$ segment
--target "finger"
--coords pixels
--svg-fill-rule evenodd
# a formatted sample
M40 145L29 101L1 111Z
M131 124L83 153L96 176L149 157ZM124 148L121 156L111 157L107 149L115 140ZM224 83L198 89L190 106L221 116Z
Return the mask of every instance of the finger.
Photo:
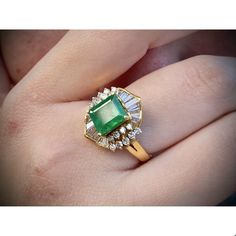
M1 47L4 60L10 76L12 80L16 83L21 80L34 65L55 45L64 35L67 31L59 30L10 30L6 31L1 31Z
M144 119L142 124L143 134L138 138L143 146L146 148L149 153L155 154L171 146L210 123L216 119L229 112L235 110L236 106L236 81L234 78L236 68L235 63L235 59L226 57L198 56L169 66L150 74L128 86L128 90L138 95L142 98ZM83 127L84 125L83 118L87 108L87 103L80 104L75 101L73 108L68 112L63 113L76 118L69 126L68 124L64 127L71 127L71 134L74 134L74 138L83 142ZM96 158L97 146L88 140L84 141L95 159ZM137 165L137 161L134 157L132 162L127 167L131 168ZM74 124L80 124L81 126L74 130ZM109 156L111 152L105 152ZM124 154L119 153L122 157Z
M197 56L175 64L166 67L148 75L128 86L128 90L138 95L142 98L143 108L143 120L142 127L143 133L139 138L141 142L148 152L155 154L173 145L199 129L225 114L236 109L236 60L233 58L225 57L203 56Z
M166 43L174 39L185 35L191 33L191 31L160 31L69 31L63 38L27 75L21 83L14 90L14 94L15 98L31 95L31 100L56 101L56 102L71 101L85 98L99 88L113 80L127 70L145 54L149 47L151 47Z
M143 134L138 137L141 144L154 156L158 153L180 141L218 118L236 108L236 81L234 78L236 68L235 63L235 59L225 57L199 56L169 66L150 74L130 85L127 89L138 95L142 98L144 119L142 125ZM107 162L111 161L118 169L130 169L137 167L138 161L133 157L125 152L118 152L115 154L97 147L93 142L84 138L83 134L84 124L84 115L87 109L88 103L74 102L73 109L71 104L69 112L63 112L64 117L66 113L70 118L73 113L74 121L66 124L62 130L71 128L70 133L74 137L72 139L78 140L90 153L90 159L97 162L97 155L103 156ZM52 121L55 123L55 130L57 127L57 122ZM121 164L116 163L121 161Z
M126 194L132 194L132 204L149 205L215 205L222 201L236 190L236 186L235 182L236 176L236 160L235 156L236 150L236 113L234 112L229 114L196 133L160 155L146 164L137 169L129 176L127 189L131 190Z
M0 105L2 104L3 100L7 94L10 89L10 82L6 71L4 65L2 61L2 59L0 56Z

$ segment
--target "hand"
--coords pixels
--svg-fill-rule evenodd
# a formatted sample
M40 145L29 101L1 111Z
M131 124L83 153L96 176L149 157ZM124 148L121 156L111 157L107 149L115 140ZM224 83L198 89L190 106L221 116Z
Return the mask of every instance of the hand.
M99 89L112 82L146 54L148 49L168 42L186 33L182 32L135 31L95 32L84 31L80 32L73 31L67 33L6 96L1 111L0 135L1 139L0 147L3 201L7 204L46 205L51 204L61 205L82 204L91 205L215 205L235 190L236 164L235 153L235 112L236 100L235 59L227 57L199 56L160 69L130 84L127 89L142 98L144 111L143 133L140 140L149 153L153 154L154 158L142 165L125 151L113 153L98 147L83 136L83 118L88 105L88 99Z

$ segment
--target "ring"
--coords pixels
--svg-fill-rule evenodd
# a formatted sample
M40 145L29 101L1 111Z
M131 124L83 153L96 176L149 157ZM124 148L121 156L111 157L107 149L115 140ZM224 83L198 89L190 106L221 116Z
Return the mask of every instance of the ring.
M121 88L111 87L111 89L105 88L103 92L98 92L97 97L93 97L86 114L85 119L85 124L84 135L88 138L93 141L100 146L108 149L114 152L118 149L122 149L126 148L131 154L141 161L145 161L149 160L151 156L149 155L141 145L136 138L137 135L142 133L140 126L142 122L142 113L141 98L131 93L125 89Z

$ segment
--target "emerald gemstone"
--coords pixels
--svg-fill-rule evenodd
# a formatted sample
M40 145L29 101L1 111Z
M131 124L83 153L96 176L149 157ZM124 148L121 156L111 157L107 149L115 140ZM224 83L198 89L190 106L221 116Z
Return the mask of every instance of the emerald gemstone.
M94 124L95 127L98 133L102 134L100 135L105 135L111 132L125 122L128 116L128 114L122 105L120 101L116 95L111 95L98 104L93 107L89 110L89 115Z

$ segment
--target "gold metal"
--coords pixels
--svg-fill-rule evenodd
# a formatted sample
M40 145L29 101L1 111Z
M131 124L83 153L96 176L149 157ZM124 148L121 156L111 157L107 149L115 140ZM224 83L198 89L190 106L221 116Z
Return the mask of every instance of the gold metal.
M135 140L127 147L126 148L130 153L138 159L143 162L148 161L151 157L151 155L149 155L137 140Z

